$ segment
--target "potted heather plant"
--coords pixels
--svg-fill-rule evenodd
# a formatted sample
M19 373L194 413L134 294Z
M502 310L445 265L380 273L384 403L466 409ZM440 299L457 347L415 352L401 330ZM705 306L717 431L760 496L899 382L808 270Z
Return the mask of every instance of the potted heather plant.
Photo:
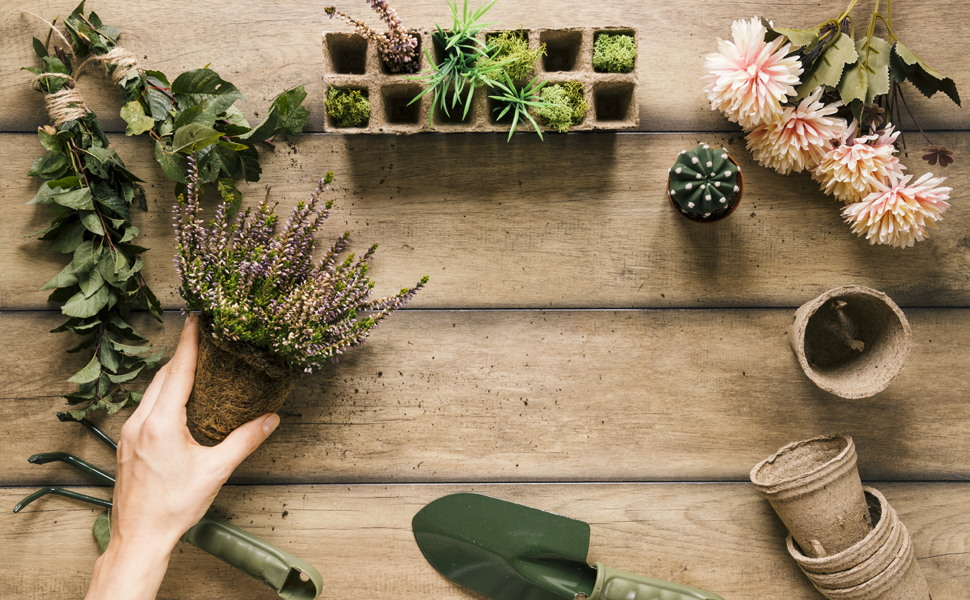
M202 331L195 384L187 406L188 421L198 437L220 440L244 423L260 415L279 410L298 378L360 343L388 315L405 304L428 281L426 276L415 286L385 298L370 299L371 281L367 278L368 262L376 249L376 244L355 261L353 254L341 261L339 256L349 243L349 233L338 238L319 262L314 262L315 234L328 215L333 201L323 202L320 198L333 178L332 172L320 181L309 201L299 203L280 232L276 232L278 218L267 197L254 210L246 209L230 224L230 201L222 202L208 225L200 215L199 176L194 156L188 159L187 194L179 199L175 212L177 250L176 263L180 281L178 290L186 302L186 310L199 311Z

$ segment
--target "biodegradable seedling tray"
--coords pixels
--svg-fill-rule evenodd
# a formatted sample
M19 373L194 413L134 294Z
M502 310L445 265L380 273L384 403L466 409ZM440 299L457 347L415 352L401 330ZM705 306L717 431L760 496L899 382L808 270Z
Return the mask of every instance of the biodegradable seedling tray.
M433 97L430 93L411 105L410 101L424 89L424 82L408 79L416 74L392 74L384 67L376 44L356 34L323 32L325 82L329 88L360 90L369 98L371 109L369 123L360 127L337 127L328 114L324 127L329 132L349 134L410 134L422 132L466 133L471 132L508 132L511 119L507 116L501 121L496 120L496 101L488 97L498 93L487 89L476 89L466 119L459 110L451 110L449 115L432 105ZM585 27L558 29L525 29L530 49L546 43L547 54L539 59L534 76L550 85L575 81L583 84L585 98L589 108L583 122L572 126L569 131L612 130L634 129L639 126L637 64L630 73L601 73L593 69L593 46L596 36L602 33L632 35L639 52L638 29L626 27ZM410 31L419 38L420 71L430 68L424 49L429 47L435 60L441 60L441 49L435 46L430 31ZM519 122L516 131L531 131L531 124ZM507 28L482 32L481 37L510 30Z

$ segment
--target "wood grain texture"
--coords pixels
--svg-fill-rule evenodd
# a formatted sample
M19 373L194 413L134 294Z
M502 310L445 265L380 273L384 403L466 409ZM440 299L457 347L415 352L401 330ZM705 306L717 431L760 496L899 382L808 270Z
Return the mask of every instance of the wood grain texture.
M729 600L822 600L785 551L783 525L750 485L619 484L597 485L473 485L226 487L215 503L234 523L315 565L323 575L327 597L398 597L402 594L445 600L482 598L441 577L423 558L412 537L410 519L427 502L453 492L474 491L584 520L591 524L590 561L716 591ZM89 529L97 512L60 498L49 498L17 515L9 514L15 501L30 491L26 488L3 488L0 593L6 600L82 597L97 550ZM970 483L926 484L876 483L911 531L917 558L935 600L965 600L970 579ZM158 599L256 600L276 598L271 590L195 548L181 543L175 552Z
M181 72L208 64L239 88L250 100L241 107L247 117L257 118L277 93L294 86L306 83L312 114L309 131L323 131L324 75L320 31L351 32L351 27L326 17L321 4L257 0L242 4L225 0L167 5L119 0L102 0L87 7L96 10L105 22L122 27L122 44L135 53L145 68L165 71L172 79ZM699 1L627 0L564 3L552 0L512 1L498 1L485 19L512 27L635 26L640 28L639 79L640 129L648 131L703 131L735 129L718 113L713 113L702 89L704 55L717 50L717 38L730 39L732 21L758 14L788 27L810 27L834 17L846 7L843 0L796 0L780 3L713 3ZM49 19L56 15L66 17L77 3L72 0L17 0L5 2L0 10L0 90L0 127L5 131L30 131L47 122L38 93L29 90L29 76L17 69L37 62L31 48L31 36L46 36L45 25L19 13L22 7ZM959 27L970 20L970 3L943 0L898 3L894 8L894 30L915 53L953 80L966 95L970 89L970 71L963 52L966 33ZM970 129L970 114L939 95L928 100L906 83L907 98L924 129ZM93 66L81 83L82 93L110 131L124 131L124 124L118 117L121 98ZM393 4L407 27L431 28L435 21L447 25L451 17L444 1L397 0ZM378 20L365 6L351 3L337 7L376 26ZM855 11L858 24L868 22L867 4Z
M511 144L491 136L417 136L409 139L303 135L267 158L261 183L271 185L283 211L309 195L318 177L333 169L338 205L319 237L328 241L348 229L358 250L380 243L372 272L378 294L391 293L429 273L431 282L410 305L417 308L569 308L798 306L826 290L849 283L865 284L885 292L902 306L970 306L970 210L965 190L970 189L970 163L963 160L945 170L953 191L952 207L930 239L906 250L872 245L852 234L839 215L841 204L822 194L806 174L784 177L754 164L741 139L727 134L604 135L526 137ZM67 257L44 251L45 244L25 237L50 223L46 208L25 204L36 192L38 181L22 177L41 148L33 135L0 135L0 217L5 225L0 247L0 305L6 309L46 309L46 293L37 289L60 271ZM666 197L666 173L679 151L700 141L727 146L744 170L745 194L740 207L729 219L714 225L690 223L673 210ZM152 249L146 256L146 277L166 308L181 308L171 261L174 249L170 212L173 186L155 166L151 143L115 136L112 141L133 172L147 179L150 213L133 212L133 220L142 232L139 243ZM939 139L961 156L970 157L970 133L939 134ZM250 203L263 197L262 185L242 186ZM918 176L929 167L913 155L905 161Z
M886 391L868 400L844 401L819 390L801 372L786 339L792 311L408 311L397 314L341 362L301 381L284 408L281 428L237 472L235 481L253 483L745 480L752 466L789 442L839 430L855 437L863 478L884 480L970 480L970 384L965 377L970 321L969 310L908 310L915 342L906 369ZM1 323L6 381L0 403L1 474L5 485L85 482L77 473L63 465L34 466L25 459L38 451L69 450L100 464L111 464L112 455L80 427L55 420L66 378L83 364L62 352L68 339L45 334L58 320L48 313L7 314ZM158 345L174 350L182 318L170 313L164 327L139 323ZM106 427L116 438L124 419L108 417Z

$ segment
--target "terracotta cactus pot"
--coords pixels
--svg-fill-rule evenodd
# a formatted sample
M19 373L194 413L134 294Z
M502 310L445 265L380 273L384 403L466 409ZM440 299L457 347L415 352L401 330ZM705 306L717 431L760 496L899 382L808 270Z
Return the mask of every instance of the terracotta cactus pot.
M787 544L789 553L799 566L810 578L817 574L823 575L847 571L866 561L881 548L886 545L894 526L898 521L898 517L883 495L874 488L865 487L864 491L873 528L863 539L845 550L825 557L808 557L789 534Z
M857 456L852 438L844 435L827 435L789 444L754 467L749 476L755 487L770 503L804 553L810 557L828 556L844 551L866 537L872 529L869 511L857 468Z
M804 372L818 386L828 392L844 398L855 399L873 396L886 388L904 367L909 354L911 343L911 330L905 315L893 301L883 293L864 286L853 285L832 289L800 307L789 331L790 343Z

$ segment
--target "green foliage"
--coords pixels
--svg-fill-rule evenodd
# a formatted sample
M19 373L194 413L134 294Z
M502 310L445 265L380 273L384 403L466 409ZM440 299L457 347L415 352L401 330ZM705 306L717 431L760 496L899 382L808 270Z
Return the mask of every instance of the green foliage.
M624 73L631 72L634 68L636 56L636 48L633 36L624 34L610 34L600 33L595 37L593 53L593 69L599 72Z
M937 71L933 69L920 59L898 40L893 46L890 61L893 79L897 83L908 80L923 94L929 98L939 91L944 93L959 106L961 106L959 95L953 80L945 77Z
M370 102L365 93L359 90L343 90L331 87L327 91L327 97L325 102L326 110L337 127L361 127L367 125L370 114Z
M275 98L262 123L252 128L234 103L245 98L238 88L207 67L181 73L171 84L166 74L156 71L133 69L118 82L126 103L121 115L128 124L127 135L149 134L155 142L155 157L168 177L176 182L176 194L185 192L184 164L186 155L198 153L201 185L216 184L226 200L238 207L242 197L235 186L218 185L223 180L259 181L261 171L256 143L264 143L272 147L271 139L280 134L298 134L305 125L309 112L302 104L307 94L302 86L287 90ZM83 2L65 22L78 56L101 56L116 48L120 30L102 25L94 13L84 18ZM112 76L118 67L109 62L104 65L108 74Z
M549 104L540 99L540 93L546 82L536 83L537 77L522 87L517 87L506 72L504 83L499 81L493 81L491 85L500 93L489 97L495 100L500 104L494 110L499 113L495 121L501 121L507 114L511 114L512 121L507 141L511 139L519 121L527 119L533 126L538 135L542 139L541 128L530 113L530 109L537 110L549 108Z
M525 31L520 29L519 31L506 31L486 37L490 50L487 57L489 62L503 64L502 70L514 81L521 81L535 72L539 59L546 54L546 45L542 44L534 50L530 49Z
M98 545L100 554L104 554L110 540L111 526L111 516L109 510L105 510L95 520L92 530L93 535Z
M688 151L682 151L669 171L668 195L683 214L694 220L703 221L713 221L724 216L732 210L740 190L738 181L740 170L731 160L726 149L713 149L704 143Z
M104 135L95 114L88 112L83 118L39 129L38 136L46 152L35 161L27 174L44 180L31 204L49 205L55 215L50 226L35 234L49 243L50 250L71 256L71 262L40 289L52 290L49 300L60 304L62 313L69 318L53 332L72 332L80 339L70 352L84 352L87 364L67 381L78 385L77 391L64 396L75 409L70 412L76 420L98 409L113 413L141 398L141 393L130 390L124 385L144 370L154 368L162 354L148 355L151 345L126 322L132 310L147 308L156 319L161 320L161 307L140 273L145 261L140 256L146 249L132 243L140 231L130 221L132 204L147 208L141 180L129 172ZM35 40L34 48L45 68L27 68L35 73L70 73L74 67L67 55L49 56L45 45ZM69 80L51 77L40 80L41 91L48 95L64 90ZM92 15L87 19L101 35L118 35Z
M549 105L537 108L532 111L546 125L562 133L566 133L572 125L577 125L583 122L588 110L588 104L585 99L583 83L574 81L549 86L541 91L541 100Z

